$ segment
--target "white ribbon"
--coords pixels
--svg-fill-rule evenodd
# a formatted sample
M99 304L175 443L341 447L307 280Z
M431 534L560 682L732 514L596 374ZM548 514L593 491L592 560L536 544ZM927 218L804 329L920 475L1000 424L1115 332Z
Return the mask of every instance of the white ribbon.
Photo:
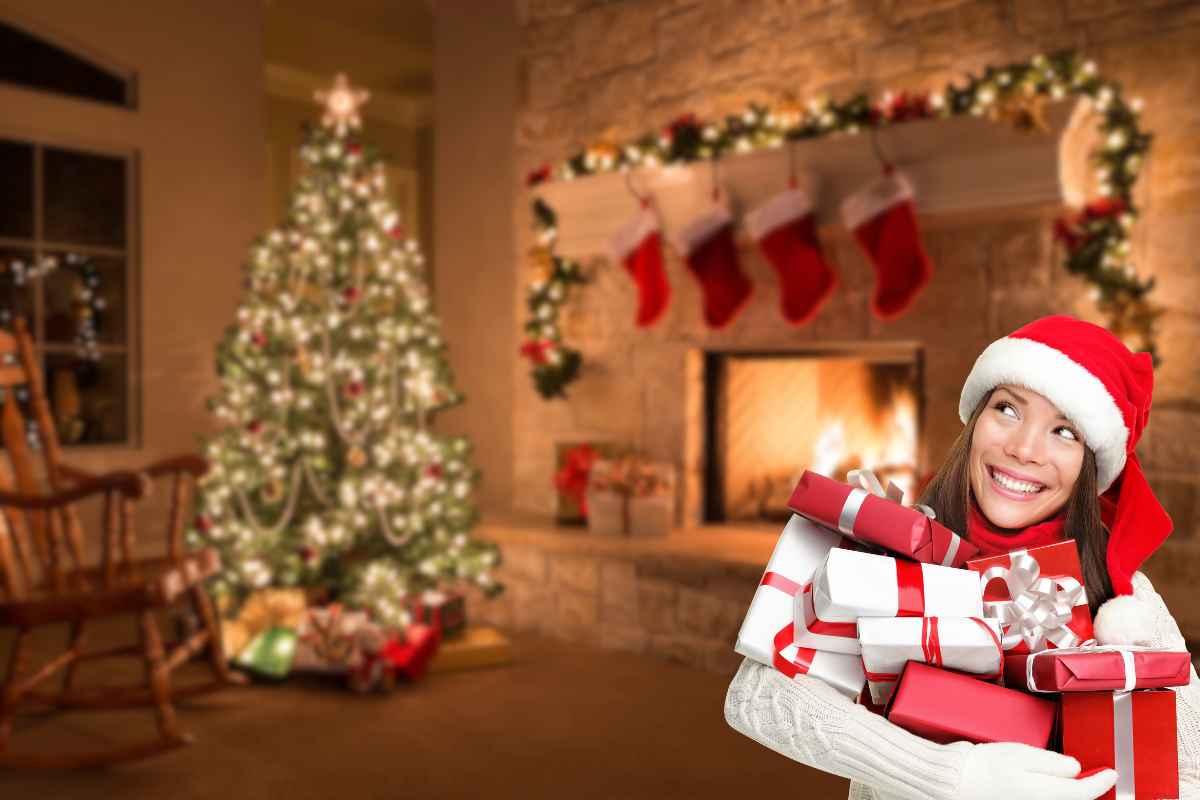
M1133 717L1133 693L1129 691L1113 692L1113 737L1115 762L1114 766L1118 774L1114 788L1115 800L1135 800L1135 752Z
M891 480L885 489L873 471L868 469L858 469L847 472L847 482L862 488L852 488L839 514L838 530L845 535L854 538L854 528L859 511L868 495L872 494L902 505L903 491ZM942 566L952 566L960 548L961 538L955 534L951 534L950 542L942 562ZM910 506L932 520L936 520L936 513L930 506L922 504L914 504Z
M1005 630L1002 645L1006 651L1025 641L1031 653L1046 649L1048 641L1059 648L1069 648L1078 645L1081 639L1066 625L1071 621L1074 607L1088 604L1083 584L1069 576L1054 578L1040 577L1040 563L1023 549L1010 553L1010 567L992 566L981 574L981 589L985 590L991 580L1003 579L1008 587L1010 601L984 601L984 616L997 619Z

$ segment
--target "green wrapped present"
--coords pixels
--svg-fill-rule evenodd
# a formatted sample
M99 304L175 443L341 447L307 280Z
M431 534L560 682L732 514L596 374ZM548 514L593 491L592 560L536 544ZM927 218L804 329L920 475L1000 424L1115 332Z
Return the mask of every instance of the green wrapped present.
M241 652L235 660L236 665L263 676L273 678L283 678L289 674L295 656L298 636L294 629L280 626L270 628L256 636Z

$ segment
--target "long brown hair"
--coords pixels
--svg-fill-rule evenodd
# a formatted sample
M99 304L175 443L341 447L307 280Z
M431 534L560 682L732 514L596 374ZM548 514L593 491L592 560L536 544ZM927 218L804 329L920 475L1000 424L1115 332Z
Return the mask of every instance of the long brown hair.
M1065 506L1065 534L1076 541L1089 602L1093 615L1102 603L1114 596L1106 560L1109 531L1102 521L1098 491L1096 458L1091 448L1085 445L1082 469ZM974 409L966 425L951 447L940 468L924 490L919 502L934 509L938 521L950 529L961 534L967 531L968 512L971 496L969 473L969 456L976 422L990 401L993 392L989 392Z

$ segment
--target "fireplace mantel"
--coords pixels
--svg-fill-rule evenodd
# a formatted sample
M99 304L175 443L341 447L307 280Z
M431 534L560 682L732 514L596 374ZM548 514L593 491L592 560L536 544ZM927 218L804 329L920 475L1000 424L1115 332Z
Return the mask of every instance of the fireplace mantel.
M1065 150L1063 132L1087 123L1070 103L1062 102L1046 107L1047 133L1021 133L1008 124L970 116L918 121L880 130L877 135L881 151L910 177L917 195L917 208L922 215L974 212L1013 207L1061 203L1060 152ZM606 254L609 237L638 210L623 175L616 173L550 183L537 190L559 214L558 253L575 258ZM880 172L867 131L854 136L836 135L792 143L796 170L815 197L819 224L838 225L840 200L869 183ZM691 165L633 170L631 180L639 192L651 194L667 231L674 231L711 202L712 168L708 162ZM745 212L786 187L787 155L782 148L727 157L719 163L719 179L739 214Z

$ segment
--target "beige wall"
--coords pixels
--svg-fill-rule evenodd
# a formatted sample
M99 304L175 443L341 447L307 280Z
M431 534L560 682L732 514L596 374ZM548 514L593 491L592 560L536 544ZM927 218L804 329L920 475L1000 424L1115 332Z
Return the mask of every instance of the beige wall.
M251 239L262 229L264 173L260 4L251 2L171 3L138 0L117 4L70 0L50 0L14 5L0 0L0 18L31 26L35 32L87 48L137 72L139 106L133 111L0 85L0 131L7 135L137 152L140 166L140 229L136 242L141 254L141 388L143 445L139 448L87 448L70 455L78 463L98 470L197 448L197 435L212 426L204 401L216 388L214 348L221 331L232 322L241 287L240 267Z
M510 299L515 291L513 228L514 178L512 135L515 122L517 81L516 62L517 29L514 11L507 3L483 4L455 0L435 5L434 237L436 301L458 387L466 396L466 404L439 417L439 429L469 438L475 446L475 462L484 477L476 499L483 510L511 508L513 450L512 417L517 324Z

